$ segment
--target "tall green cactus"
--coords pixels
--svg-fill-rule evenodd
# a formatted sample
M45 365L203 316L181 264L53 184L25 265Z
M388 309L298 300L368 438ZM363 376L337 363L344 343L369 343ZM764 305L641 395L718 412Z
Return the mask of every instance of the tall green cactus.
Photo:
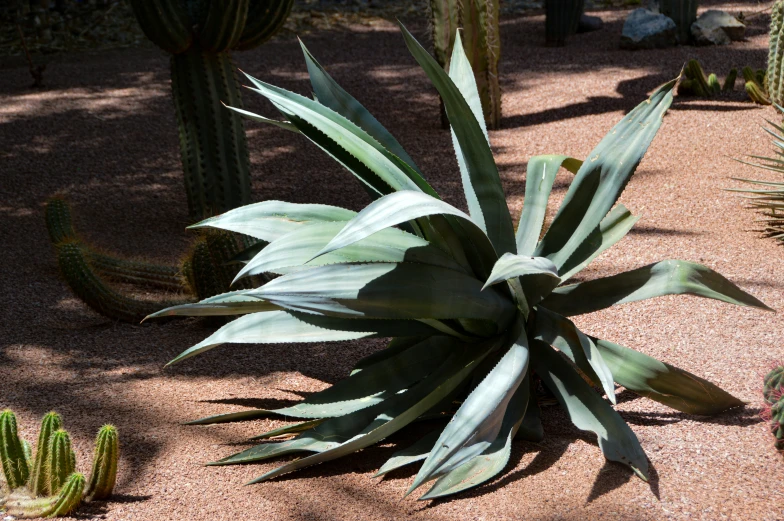
M46 414L42 420L37 445L37 449L33 463L30 478L29 486L31 493L35 496L49 495L55 492L50 489L47 473L47 467L49 460L49 441L53 433L62 428L62 420L58 413L52 411Z
M547 46L555 47L564 46L567 38L576 33L580 17L584 9L584 0L545 0L546 19L545 22L545 42Z
M24 486L29 477L29 469L23 445L18 435L17 420L13 412L9 410L5 410L0 415L0 462L8 487L12 490Z
M283 24L294 0L132 0L131 4L142 29L151 41L171 54L172 91L179 129L181 155L190 215L193 220L200 220L250 202L249 155L242 121L239 115L224 108L222 103L241 107L239 85L229 51L233 49L244 50L260 45Z
M99 431L96 437L92 469L84 496L85 501L108 498L112 494L116 480L119 455L119 440L117 430L113 425L104 425Z
M59 429L51 435L49 442L48 454L49 458L47 464L48 490L54 494L58 493L68 478L75 470L75 456L72 449L70 436L66 430Z
M660 12L670 18L675 22L677 31L676 34L679 42L682 44L688 43L691 39L691 25L696 21L697 17L698 0L660 0L659 7Z
M431 29L435 58L442 67L448 68L458 26L462 26L464 47L475 76L487 128L495 129L500 128L501 108L501 100L498 76L498 65L500 52L499 0L429 0ZM448 126L445 114L442 109L442 125Z
M774 103L781 105L784 103L784 86L782 64L784 60L784 0L778 0L773 5L771 15L768 62L764 86L770 100Z

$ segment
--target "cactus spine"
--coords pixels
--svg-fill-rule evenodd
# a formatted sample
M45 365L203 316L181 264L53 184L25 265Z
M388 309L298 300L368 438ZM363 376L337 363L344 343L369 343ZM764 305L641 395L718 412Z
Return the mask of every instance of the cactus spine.
M580 17L584 9L584 0L545 0L545 5L546 15L545 26L546 46L564 46L567 38L576 33Z
M29 486L31 493L36 496L50 495L54 492L49 488L49 483L47 475L47 465L49 461L49 441L53 433L62 428L62 421L60 416L55 412L49 412L42 419L37 445L37 450L33 462Z
M500 55L499 0L430 0L430 19L435 58L441 66L447 69L451 58L451 52L455 39L458 26L463 26L463 36L464 48L475 75L486 124L488 128L495 129L500 127L501 105L500 89L498 81L498 63ZM448 124L442 104L442 125L448 129Z
M66 430L59 429L51 435L49 443L49 459L47 463L46 470L48 481L48 490L53 494L57 494L65 483L69 475L73 473L75 469L75 456L72 449L70 437Z
M0 415L0 461L8 487L12 490L24 486L29 477L29 469L23 445L18 435L17 422L16 417L13 412L9 410L5 410Z
M771 405L777 401L774 396L777 390L784 390L784 365L778 365L771 370L764 378L763 383L763 393L766 403Z
M108 498L112 494L116 480L119 455L119 445L117 429L112 425L104 425L99 431L96 438L92 469L85 493L85 501Z
M131 4L142 29L153 42L171 54L172 90L179 128L180 146L190 216L194 220L200 220L250 202L249 156L242 121L239 115L224 108L221 101L240 108L241 97L229 51L233 49L250 49L266 41L283 24L294 0L195 0L184 4L176 0L132 0Z
M84 475L79 473L71 473L65 481L60 491L56 496L39 499L23 498L9 500L6 505L8 514L18 518L63 517L73 513L80 505L86 481Z
M769 424L771 431L775 438L774 445L777 451L784 453L784 365L777 365L764 377L763 384L763 396L765 401L763 405L763 411L761 415Z
M659 7L660 12L674 21L676 25L678 41L682 44L688 43L691 39L691 25L696 21L697 17L698 0L660 0Z

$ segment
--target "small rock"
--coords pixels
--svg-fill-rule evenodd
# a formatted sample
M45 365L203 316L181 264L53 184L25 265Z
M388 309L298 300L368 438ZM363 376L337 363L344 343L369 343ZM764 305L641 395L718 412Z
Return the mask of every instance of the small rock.
M655 13L645 8L640 8L633 11L627 18L624 24L620 44L621 48L628 49L646 49L670 47L677 45L676 26L673 20L664 15Z
M577 33L583 33L595 31L602 29L603 25L603 22L601 18L597 16L593 16L582 14L579 20L577 29Z
M741 23L734 17L728 13L718 10L708 10L701 15L691 26L691 32L695 43L699 45L726 45L733 41L743 40L745 37L745 25Z

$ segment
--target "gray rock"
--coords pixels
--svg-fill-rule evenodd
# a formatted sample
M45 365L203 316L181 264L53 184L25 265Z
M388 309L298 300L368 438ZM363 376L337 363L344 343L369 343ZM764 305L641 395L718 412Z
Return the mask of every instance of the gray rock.
M676 26L673 20L664 15L655 13L647 9L640 8L633 11L627 18L624 24L620 44L621 48L628 49L646 49L670 47L677 45Z
M691 26L691 32L695 43L699 45L726 45L733 41L743 40L745 37L745 25L740 22L730 14L723 11L715 10L708 10L701 15Z
M596 31L602 29L603 25L603 22L601 18L597 16L593 16L582 14L578 23L577 33L582 33Z

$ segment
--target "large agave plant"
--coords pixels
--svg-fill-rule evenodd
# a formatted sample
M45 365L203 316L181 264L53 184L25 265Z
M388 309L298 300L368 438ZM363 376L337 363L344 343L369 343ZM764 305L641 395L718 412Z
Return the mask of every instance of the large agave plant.
M197 420L201 424L248 420L276 414L303 422L262 434L256 440L290 433L294 438L259 445L214 463L218 465L248 463L296 452L311 453L256 478L256 483L369 447L419 419L452 416L448 424L392 456L378 474L423 461L409 492L437 478L423 499L449 495L486 482L505 468L513 437L539 441L543 435L533 380L538 379L552 392L578 428L595 432L606 458L629 465L643 480L648 476L648 460L636 436L613 407L616 384L689 414L713 414L744 403L707 381L618 344L583 334L568 317L662 295L686 293L765 309L765 305L707 267L673 259L598 280L567 284L568 280L625 235L637 220L623 205L614 205L657 131L672 100L673 81L663 85L612 129L585 162L564 156L538 156L529 160L523 213L516 234L491 150L474 79L458 36L448 75L404 27L405 42L444 100L470 214L443 202L399 143L304 50L315 101L251 78L255 89L282 113L286 121L271 120L236 108L243 115L305 135L363 182L374 201L359 213L332 206L268 201L233 210L195 225L243 233L270 243L246 263L239 276L267 273L281 275L258 288L233 292L156 313L162 315L243 315L175 358L175 363L225 343L271 343L344 341L370 337L394 337L387 348L360 361L349 377L291 407L274 410L250 410ZM556 216L541 237L548 198L559 166L577 174Z

